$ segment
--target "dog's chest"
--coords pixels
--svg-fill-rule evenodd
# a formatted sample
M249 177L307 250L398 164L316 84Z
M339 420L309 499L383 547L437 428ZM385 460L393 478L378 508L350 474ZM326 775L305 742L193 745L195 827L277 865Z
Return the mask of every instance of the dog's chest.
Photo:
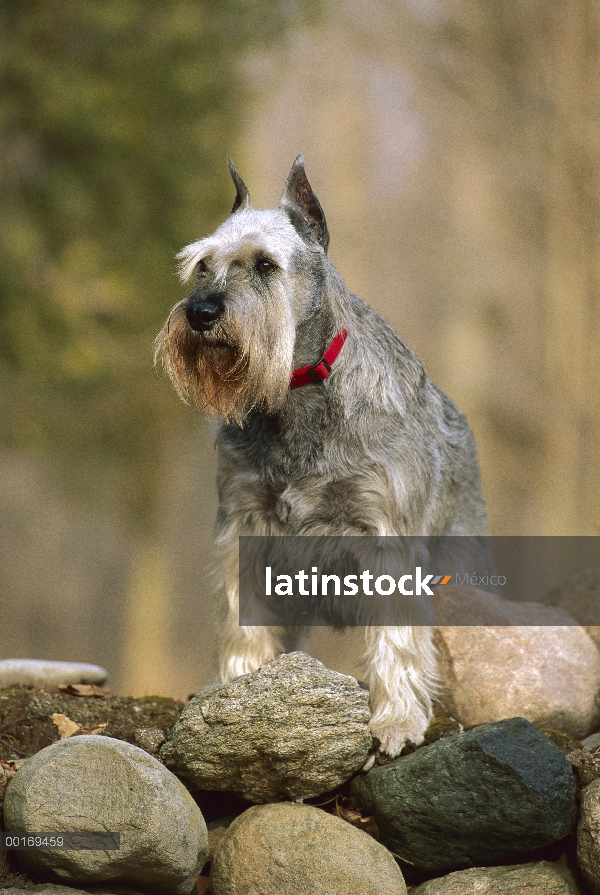
M266 432L260 427L255 432L223 431L218 441L219 469L217 480L219 492L219 524L226 525L237 519L240 533L301 535L316 534L379 534L390 528L390 518L397 518L400 512L390 488L387 473L365 457L350 457L343 462L333 440L327 437L316 438L317 432L313 429L311 447L300 453L272 432Z
M263 479L240 476L232 488L228 488L220 503L220 514L237 519L240 523L240 531L246 534L284 534L288 535L366 533L371 529L368 511L356 482L351 479L324 481L321 477L313 476L289 484L283 490L274 487Z

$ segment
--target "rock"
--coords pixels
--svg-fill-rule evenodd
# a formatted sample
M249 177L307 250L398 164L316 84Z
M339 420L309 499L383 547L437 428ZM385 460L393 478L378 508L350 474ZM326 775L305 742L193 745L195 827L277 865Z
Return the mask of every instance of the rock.
M584 628L588 635L594 643L597 649L600 651L600 626L583 625Z
M9 659L0 661L0 688L6 688L18 686L49 687L72 684L102 684L108 679L108 673L105 669L92 664L23 659Z
M525 719L516 718L486 725L441 740L355 778L351 785L352 796L363 812L374 815L380 834L380 841L400 858L431 874L438 874L484 864L492 864L510 860L562 838L568 834L575 821L575 782L570 763L549 740Z
M582 789L586 787L595 780L600 778L600 755L590 753L580 749L566 754L567 759L573 767L578 785L578 789Z
M506 599L490 592L473 587L449 585L436 588L432 600L436 621L439 626L460 626L464 627L525 625L526 626L570 626L579 627L578 623L565 609L534 602L524 602Z
M578 889L572 876L567 869L557 869L549 862L541 861L520 865L484 868L474 868L452 873L442 878L429 881L418 886L412 890L412 895L578 895Z
M372 745L368 724L370 716L367 693L354 678L329 670L319 661L301 652L293 652L271 660L254 672L237 678L228 684L215 687L193 699L184 709L160 755L167 766L197 789L233 791L254 803L312 797L330 791L347 780L363 766Z
M207 858L208 850L207 829L199 809L183 785L159 761L135 746L107 737L87 735L70 738L47 747L24 763L8 786L3 807L6 831L33 831L75 832L79 831L120 832L121 850L103 851L82 850L78 851L38 850L16 852L23 869L45 874L56 881L88 885L108 881L115 884L128 884L153 893L190 893Z
M436 634L442 674L448 693L445 710L467 727L521 715L538 726L553 728L579 739L593 730L600 720L600 707L596 698L600 688L600 654L583 628L569 623L569 617L563 609L509 601L483 591L459 587L445 587L434 596L436 619L441 623ZM470 600L475 626L457 626L457 618L465 619L465 602ZM496 620L493 625L480 626L476 620L481 617L490 618L492 609Z
M237 815L228 815L207 823L209 854L208 860L212 861L216 849L234 819Z
M402 874L390 853L374 839L341 820L316 808L298 804L281 803L252 807L234 820L216 849L211 871L211 884L214 895L247 895L254 892L263 895L313 895L318 892L330 895L405 895L406 889Z
M591 890L592 895L600 895L600 781L598 778L583 790L581 798L580 819L577 834L577 855L578 865Z
M588 752L594 752L600 749L600 733L595 733L583 739L582 743L584 750Z
M133 737L137 746L152 754L158 754L162 745L166 742L167 737L163 729L156 727L139 727L133 733Z

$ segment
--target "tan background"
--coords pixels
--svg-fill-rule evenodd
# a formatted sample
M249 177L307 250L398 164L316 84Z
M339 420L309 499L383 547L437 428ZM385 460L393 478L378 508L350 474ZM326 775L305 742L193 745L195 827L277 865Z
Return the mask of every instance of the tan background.
M312 24L295 30L285 41L246 53L240 61L249 95L231 153L257 208L275 205L295 154L304 152L307 172L327 216L331 237L331 256L350 288L383 313L423 361L430 376L466 413L476 435L492 534L600 535L599 308L600 6L594 2L545 3L334 0ZM6 449L0 471L0 588L1 598L0 659L18 655L106 663L117 692L187 695L213 679L218 608L208 578L215 502L211 427L190 409L168 439L156 493L160 520L151 534L140 537L125 521L90 509L64 493L31 454ZM164 314L185 292L174 280L171 294L164 297ZM206 233L188 232L190 242Z

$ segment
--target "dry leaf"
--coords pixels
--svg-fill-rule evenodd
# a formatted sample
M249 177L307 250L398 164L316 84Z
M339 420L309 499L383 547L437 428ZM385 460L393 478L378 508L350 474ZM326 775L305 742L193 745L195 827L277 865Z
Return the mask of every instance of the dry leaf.
M75 735L91 735L98 734L108 726L108 722L98 724L93 727L85 727L73 721L63 714L56 713L51 716L52 721L58 728L60 739L65 739Z
M13 762L8 762L0 759L0 790L4 789L17 772Z
M209 892L210 886L210 880L208 876L200 876L196 882L195 891L195 895L205 895Z
M55 713L51 715L51 719L58 729L61 740L71 737L81 730L81 726L67 717L65 714Z
M334 810L334 814L351 824L356 824L362 820L362 816L360 812L353 807L344 805L340 799Z
M98 726L88 728L84 727L80 727L80 734L84 734L91 735L98 734L102 731L108 726L108 722L107 722L96 725Z
M0 765L3 769L8 770L14 770L15 772L20 769L27 759L25 758L18 759L12 759L8 760L0 759Z
M342 795L337 795L332 813L348 823L365 832L377 841L379 837L379 831L374 817L370 816L363 817L360 812L356 808L353 802L349 797Z
M93 684L71 684L67 685L59 685L57 689L70 695L84 697L91 697L100 698L109 696L111 691L109 687L103 687Z

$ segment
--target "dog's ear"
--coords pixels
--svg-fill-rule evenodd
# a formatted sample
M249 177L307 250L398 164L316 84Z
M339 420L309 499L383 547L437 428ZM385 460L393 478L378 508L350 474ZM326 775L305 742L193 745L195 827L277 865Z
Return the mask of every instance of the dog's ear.
M326 252L329 242L329 236L324 214L320 204L313 191L305 173L303 156L299 155L294 162L279 202L279 207L284 210L301 236L319 244Z
M238 173L232 161L228 158L227 160L230 174L236 189L236 196L231 211L231 215L239 209L244 209L250 207L250 199L248 190L244 182Z

